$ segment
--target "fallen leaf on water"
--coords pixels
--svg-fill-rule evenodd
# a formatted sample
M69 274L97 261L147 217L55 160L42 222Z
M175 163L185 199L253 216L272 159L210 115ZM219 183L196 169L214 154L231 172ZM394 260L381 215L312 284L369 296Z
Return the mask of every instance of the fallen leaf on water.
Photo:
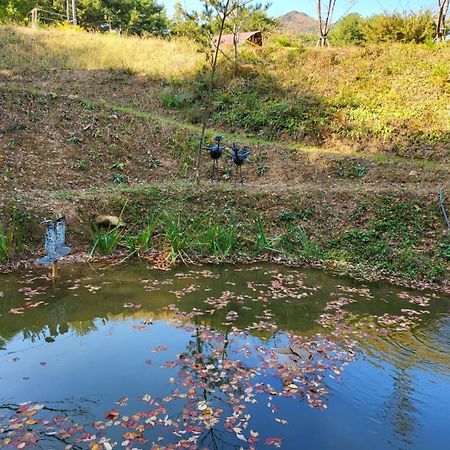
M117 409L113 409L105 415L105 418L109 420L114 420L118 418L119 416L119 411Z
M165 345L161 345L157 347L152 351L155 352L159 352L163 351L168 350L168 347L164 346Z

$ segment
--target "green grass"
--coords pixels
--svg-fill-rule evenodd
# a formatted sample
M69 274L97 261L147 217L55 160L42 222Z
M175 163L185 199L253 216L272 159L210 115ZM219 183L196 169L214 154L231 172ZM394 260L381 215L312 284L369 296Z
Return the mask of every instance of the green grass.
M93 245L89 253L89 256L92 257L95 253L99 253L104 256L109 256L113 254L118 248L122 241L123 237L123 231L121 227L115 227L110 230L105 230L98 227L92 224L92 233Z
M236 224L227 225L210 221L208 225L205 226L204 230L200 231L197 243L205 255L212 256L218 259L225 259L231 255L235 247L238 236Z
M10 214L9 213L10 218L7 225L3 226L0 222L0 262L10 261L19 257L23 251L25 246L25 241L28 229L27 226L26 218L18 209L14 208Z
M168 249L167 254L167 258L172 264L180 260L185 262L189 259L188 252L192 245L192 236L187 226L183 224L181 218L164 211L163 213L161 222L164 239Z

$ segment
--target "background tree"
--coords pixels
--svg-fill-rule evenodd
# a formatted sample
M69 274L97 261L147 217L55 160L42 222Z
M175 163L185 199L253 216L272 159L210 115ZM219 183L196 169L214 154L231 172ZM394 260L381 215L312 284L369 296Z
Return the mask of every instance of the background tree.
M374 16L366 20L363 28L365 40L372 43L393 42L407 43L412 42L419 43L423 43L428 40L432 40L435 32L435 23L431 11L423 11L418 13L408 13L408 14L396 12L392 14L382 14Z
M146 34L157 35L165 35L168 31L168 22L164 7L155 0L77 0L77 8L78 24L82 27L88 29L101 29L108 28L120 29L128 33L142 35ZM27 20L27 15L34 7L61 14L60 18L61 22L65 22L65 2L61 0L3 0L0 4L0 21L9 21L22 22Z
M450 0L438 0L438 16L436 26L436 32L435 41L437 42L445 40L447 28L446 27L446 17L448 13L450 2Z
M5 22L9 21L16 22L22 22L26 20L30 11L34 8L39 8L51 11L63 13L64 11L65 4L58 5L58 2L54 2L51 0L0 0L0 21Z
M364 26L365 22L364 18L359 13L352 13L343 17L330 32L330 41L339 45L346 45L351 44L360 45L365 42Z
M211 66L203 115L202 125L199 144L196 157L196 180L198 186L200 183L200 169L201 155L204 145L206 130L211 111L212 99L212 95L219 57L222 38L225 32L228 19L235 13L237 9L251 3L252 0L245 0L244 3L239 0L204 0L203 12L196 16L192 15L189 17L197 17L198 21L197 25L198 29L202 31L196 38L197 43L205 53L206 57L210 62Z
M333 15L335 8L337 0L317 0L317 10L319 25L319 38L317 46L324 47L329 45L328 38L331 27L333 23Z

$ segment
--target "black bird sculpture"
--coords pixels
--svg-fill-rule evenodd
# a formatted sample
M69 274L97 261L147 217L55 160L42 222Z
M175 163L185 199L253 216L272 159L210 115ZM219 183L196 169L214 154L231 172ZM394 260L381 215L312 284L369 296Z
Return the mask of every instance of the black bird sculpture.
M222 156L222 155L226 148L224 145L221 145L224 139L220 136L214 137L215 143L207 146L206 149L208 150L213 161L213 168L212 175L211 179L215 179L215 175L218 175L219 171L219 160Z
M243 183L242 166L247 160L251 153L249 148L245 146L241 149L237 144L233 143L230 153L231 161L235 164L236 168L236 179L239 175L241 184Z

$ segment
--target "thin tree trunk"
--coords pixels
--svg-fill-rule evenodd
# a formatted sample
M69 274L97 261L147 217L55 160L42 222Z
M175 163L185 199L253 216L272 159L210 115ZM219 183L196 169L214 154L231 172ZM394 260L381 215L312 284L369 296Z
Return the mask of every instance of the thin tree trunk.
M435 42L445 41L446 29L446 18L450 4L450 0L439 0L439 6L438 17L436 25L436 33Z
M329 46L328 36L333 23L332 19L337 0L328 0L328 3L326 7L326 16L324 20L322 13L323 12L322 5L322 0L317 0L317 11L319 23L319 39L317 43L317 47L324 47Z
M220 30L219 35L214 54L211 72L208 89L203 120L199 146L197 150L196 165L196 183L198 187L200 184L200 170L201 154L203 149L207 125L210 114L212 94L214 81L216 72L219 53L221 40L223 35L226 19L227 19L228 11L231 0L228 0L225 7L223 11L223 15L221 19Z
M76 0L72 0L72 9L73 25L77 25L77 16L76 12L77 8L76 4Z

